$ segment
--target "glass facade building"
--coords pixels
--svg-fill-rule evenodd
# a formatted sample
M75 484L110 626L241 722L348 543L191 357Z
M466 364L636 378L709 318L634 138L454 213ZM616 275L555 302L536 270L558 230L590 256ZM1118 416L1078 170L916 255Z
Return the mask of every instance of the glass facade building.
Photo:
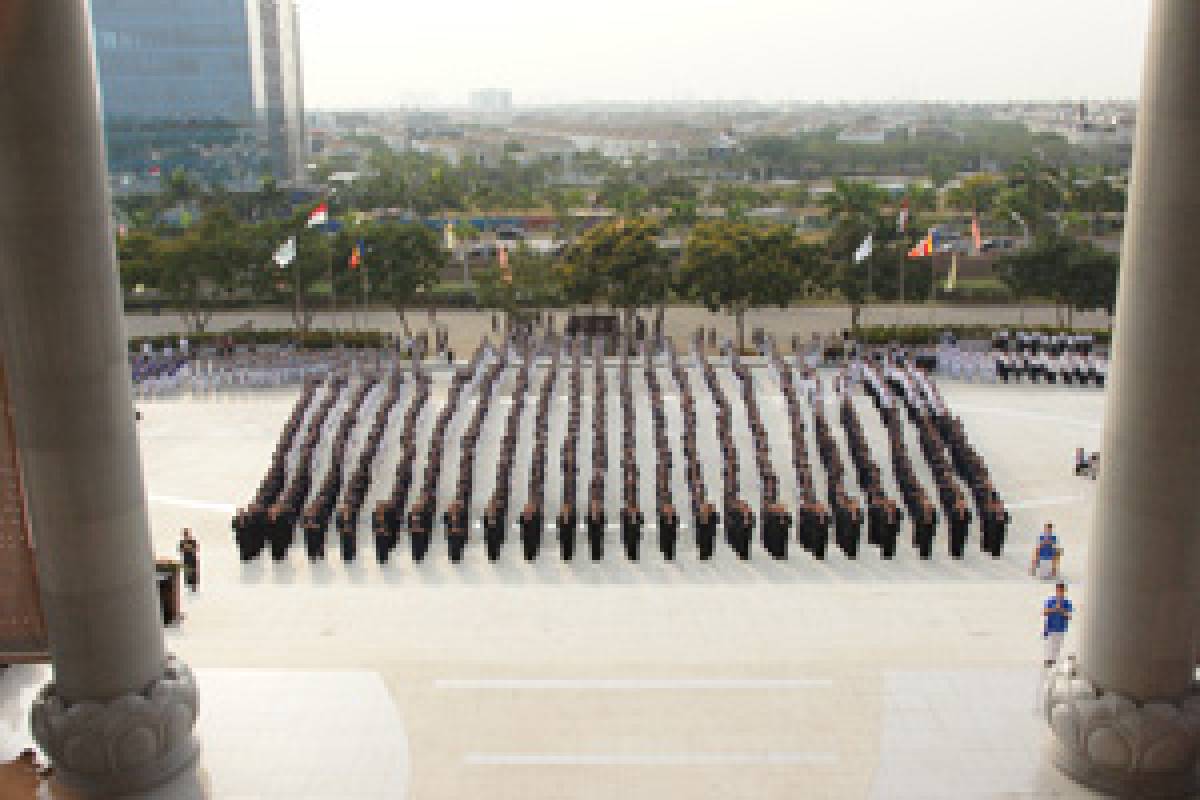
M296 179L302 174L304 145L303 108L295 3L291 0L92 0L95 46L112 173L140 175L181 166L219 180L253 179L268 172L281 179Z

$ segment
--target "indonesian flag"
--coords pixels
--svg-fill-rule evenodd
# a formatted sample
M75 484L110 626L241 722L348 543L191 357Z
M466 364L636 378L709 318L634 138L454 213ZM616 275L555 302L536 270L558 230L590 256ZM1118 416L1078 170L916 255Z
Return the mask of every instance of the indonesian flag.
M310 214L306 226L310 228L324 225L328 223L329 219L328 206L324 203L320 203Z
M909 216L909 201L907 197L905 197L902 202L897 221L897 229L898 233L902 234L906 232L906 228Z

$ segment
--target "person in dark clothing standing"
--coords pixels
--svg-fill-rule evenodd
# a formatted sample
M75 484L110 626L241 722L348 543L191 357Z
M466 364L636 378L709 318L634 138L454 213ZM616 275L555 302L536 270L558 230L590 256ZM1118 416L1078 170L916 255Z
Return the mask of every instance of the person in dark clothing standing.
M185 528L182 532L179 548L184 570L184 579L190 591L196 592L198 588L199 576L198 556L199 546L190 529Z
M961 496L952 508L949 516L950 538L950 556L955 559L960 559L964 557L965 546L968 536L972 515Z
M706 502L701 504L699 514L697 518L696 541L700 559L706 561L712 558L717 534L717 528L720 523L720 516L711 503Z
M504 539L505 520L499 509L497 502L493 499L485 510L483 521L484 535L488 561L493 562L498 560Z
M577 516L573 506L568 503L562 506L557 517L557 530L561 557L563 561L568 562L573 559L576 538Z
M587 532L589 543L590 557L592 561L602 560L604 552L604 539L606 524L606 517L602 506L599 501L593 500L590 507L586 518Z
M658 521L658 533L660 550L667 561L673 561L675 558L678 539L679 523L679 518L672 505L664 504L659 512Z
M347 563L354 562L356 555L357 536L353 511L347 506L343 505L336 513L336 526L340 542L343 561Z
M543 513L532 503L527 503L519 519L520 533L522 543L524 559L528 562L536 560L541 544L543 525Z
M627 557L631 561L638 561L644 520L643 514L634 503L630 502L621 512L621 528L622 540Z
M410 510L407 517L407 526L409 535L411 556L415 562L419 563L423 561L430 545L431 532L425 526L425 518L423 506L423 501L417 501Z
M461 504L456 501L451 504L443 514L443 520L446 530L448 551L451 562L459 563L462 559L468 539L467 520L467 513Z
M385 506L381 502L372 513L372 529L377 560L379 564L387 563L394 541L393 534L388 529Z

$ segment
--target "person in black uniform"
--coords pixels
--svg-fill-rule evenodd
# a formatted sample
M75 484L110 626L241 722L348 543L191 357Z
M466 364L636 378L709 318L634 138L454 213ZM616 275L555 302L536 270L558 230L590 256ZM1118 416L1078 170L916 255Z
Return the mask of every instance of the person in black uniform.
M428 550L430 543L430 531L424 526L423 500L418 500L410 510L407 516L407 525L411 555L414 561L418 563L422 562Z
M179 550L183 564L185 582L192 593L198 591L199 575L198 556L199 546L190 529L184 527L179 545Z
M756 525L755 516L746 500L735 500L734 525L731 531L735 550L740 560L748 560L750 556L751 543L754 537L754 532Z
M678 539L679 523L679 518L672 505L668 503L661 507L658 517L658 525L659 547L662 554L667 561L673 561L675 558Z
M541 544L543 524L543 513L532 503L527 503L519 518L520 534L522 543L524 559L528 562L534 561L537 557Z
M587 532L589 543L589 553L592 561L598 561L603 559L604 549L604 540L606 525L606 517L601 503L597 500L592 500L586 519Z
M720 516L711 503L703 502L700 506L700 510L696 520L696 542L700 559L706 561L712 558L717 534L717 528L720 523Z
M272 559L277 562L283 561L286 557L288 548L291 542L292 530L285 512L281 505L274 505L268 514L267 529L269 534Z
M839 547L849 559L857 559L861 537L861 532L863 521L863 514L856 500L841 495L835 508L834 515L835 538Z
M468 539L468 524L466 511L462 504L455 500L446 510L443 515L443 522L445 526L447 538L447 544L450 561L458 564L462 559Z
M922 499L916 508L913 521L914 531L914 543L922 560L929 560L932 556L933 544L935 536L937 520L937 510L927 499Z
M621 528L622 540L627 557L631 561L638 561L644 517L634 502L630 501L621 512Z
M982 549L994 558L999 558L1002 554L1007 528L1012 518L1000 500L990 500L981 514L983 531L982 540Z
M960 559L964 557L965 546L968 536L972 515L964 500L960 495L949 513L950 541L950 554L952 558Z
M302 520L302 527L308 559L312 562L324 559L325 534L324 527L321 523L320 510L314 505L307 509Z
M805 537L810 544L810 551L816 560L825 560L827 552L832 518L826 506L818 502L811 502L806 506L807 513L804 521L810 529Z
M244 509L239 509L235 514L232 521L235 541L239 552L239 557L242 562L249 562L257 555L253 546L253 525L250 513Z
M577 516L573 506L569 503L562 506L557 517L557 530L561 557L563 561L568 562L573 559L575 548Z
M773 503L765 509L762 522L764 547L775 560L786 560L788 556L790 533L793 522L792 517L781 504Z
M500 512L498 501L492 498L485 510L483 521L484 536L488 560L493 563L498 560L504 539L505 527L506 523L504 517Z
M376 557L379 564L386 564L394 544L394 535L389 529L387 522L386 505L381 501L372 513L372 528Z
M343 504L336 513L336 527L339 537L343 561L347 563L353 562L356 557L357 536L354 515L349 506Z
M882 557L889 560L894 558L899 538L903 513L893 499L887 499L883 501L884 507L883 525L882 532L883 540L881 544Z

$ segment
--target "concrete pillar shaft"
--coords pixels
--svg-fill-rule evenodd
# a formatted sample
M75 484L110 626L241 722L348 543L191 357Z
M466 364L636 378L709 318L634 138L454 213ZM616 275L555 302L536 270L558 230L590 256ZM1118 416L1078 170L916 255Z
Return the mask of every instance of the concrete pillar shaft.
M144 689L163 675L166 662L153 574L153 561L125 349L122 309L114 257L110 206L87 2L80 0L10 0L0 5L0 333L5 351L58 695L67 702L101 702Z
M1200 566L1200 486L1200 266L1197 255L1196 221L1200 218L1200 4L1190 0L1155 0L1139 118L1117 315L1112 377L1108 393L1103 458L1089 568L1089 600L1082 612L1081 670L1098 687L1140 701L1179 698L1189 691L1196 662L1195 604Z

